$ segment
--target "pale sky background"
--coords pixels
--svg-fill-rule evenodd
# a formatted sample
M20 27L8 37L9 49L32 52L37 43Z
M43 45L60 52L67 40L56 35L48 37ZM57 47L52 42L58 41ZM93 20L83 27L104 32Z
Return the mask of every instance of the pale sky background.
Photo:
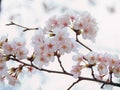
M0 17L0 31L1 31L0 35L8 33L10 38L11 38L19 34L13 27L6 27L5 24L9 23L11 20L25 26L35 27L42 26L44 21L49 17L54 14L56 14L68 9L72 9L78 11L87 11L91 13L91 15L95 17L98 24L99 30L98 34L96 38L96 42L94 43L91 42L87 40L83 41L83 42L95 51L100 52L109 52L113 54L118 54L119 56L120 50L120 23L120 0L3 0L2 5L2 11ZM21 80L22 84L19 88L19 86L14 87L10 86L5 87L0 86L0 90L65 90L72 84L75 79L71 77L57 74L53 74L41 72L39 72L30 77L28 74L24 76L25 77ZM81 81L72 88L71 90L101 90L99 84L94 82L86 81ZM69 55L67 55L63 57L63 62L66 69L66 70L70 70L72 68L67 68L73 65L71 59ZM50 64L49 69L60 69L58 64L55 62ZM32 37L32 32L30 32L26 34L27 36L31 35ZM43 6L43 2L45 6L46 4L48 8L47 10ZM83 75L88 74L88 71L83 73ZM115 87L113 90L118 90L120 89ZM116 10L112 12L111 9L112 9ZM23 77L23 76L22 74L21 77Z

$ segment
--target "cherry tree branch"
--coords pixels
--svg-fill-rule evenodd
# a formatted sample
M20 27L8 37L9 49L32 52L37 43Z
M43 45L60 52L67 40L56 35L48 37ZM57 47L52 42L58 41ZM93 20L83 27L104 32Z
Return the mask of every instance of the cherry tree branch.
M63 72L66 72L64 68L60 59L60 56L57 55L57 58L61 68Z
M69 76L74 76L70 73L61 71L55 71L42 68L41 69L38 67L32 64L28 64L22 61L15 58L11 58L11 56L9 59L20 63L24 65L25 66L29 66L34 68L40 71L42 71L50 73L63 74ZM101 83L115 86L120 87L120 84L119 83L109 82L96 79L92 78L84 77L81 76L77 78L79 79L71 85L67 90L69 90L76 84L80 81L83 80L92 81Z
M66 90L69 90L82 79L80 78L78 78L78 80L72 83L72 85Z
M94 51L93 50L86 46L86 45L79 41L78 36L76 33L76 41L84 47L90 51Z
M39 28L29 28L15 23L11 21L9 24L5 24L8 26L14 25L19 27L24 28L23 32L31 30L39 30Z
M91 73L92 77L96 80L94 73L93 66L89 67L91 68Z
M20 63L24 65L22 66L29 66L35 68L37 70L46 72L51 73L62 74L70 76L74 76L70 73L66 72L64 68L60 59L60 56L58 55L56 55L59 63L62 70L63 71L58 71L50 70L42 68L40 68L34 65L32 62L29 64L17 59L14 57L10 57L9 59ZM91 73L93 77L94 78L83 77L81 76L77 78L79 79L71 84L71 86L66 90L70 90L75 84L79 83L79 81L84 80L97 82L102 83L104 84L100 87L102 87L106 84L112 85L115 86L120 87L120 84L118 83L116 83L112 82L112 72L110 75L110 82L105 81L101 80L95 78L93 68L91 65L90 69L91 67ZM38 30L38 28L31 28L25 27L21 25L17 24L13 22L10 23L5 25L9 26L12 25L18 26L22 28L24 28L23 32L30 30ZM94 50L91 49L87 46L81 42L79 41L77 33L76 34L76 42L77 42L84 47L90 51L90 52Z

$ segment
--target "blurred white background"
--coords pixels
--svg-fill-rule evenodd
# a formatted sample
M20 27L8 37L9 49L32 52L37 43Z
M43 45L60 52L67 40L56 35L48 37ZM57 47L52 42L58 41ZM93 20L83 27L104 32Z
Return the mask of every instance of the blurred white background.
M2 0L2 10L0 13L0 35L7 34L5 33L9 34L9 37L14 37L20 33L19 31L16 31L16 29L12 27L8 27L4 24L8 24L11 20L19 24L30 27L39 27L44 25L44 21L45 21L51 16L55 14L62 13L67 10L74 9L72 10L81 11L86 11L90 12L93 17L95 17L98 24L99 30L98 34L96 38L96 42L94 43L91 42L86 40L82 42L91 48L95 51L100 52L109 52L113 54L118 54L119 56L120 50L120 24L120 0ZM76 79L67 76L55 74L52 74L41 72L35 74L31 77L28 75L24 75L21 86L16 86L16 88L11 86L6 87L2 87L1 85L0 90L66 90L72 83ZM72 88L71 90L100 90L100 87L98 83L87 81L81 81ZM65 58L66 59L64 62L65 68L70 67L70 63L69 63L68 59L71 60L71 58L66 55ZM55 69L57 68L56 62L52 64L51 64L50 68ZM29 36L33 34L30 32L25 35ZM118 90L120 89L115 87L114 90ZM87 72L84 73L87 74Z

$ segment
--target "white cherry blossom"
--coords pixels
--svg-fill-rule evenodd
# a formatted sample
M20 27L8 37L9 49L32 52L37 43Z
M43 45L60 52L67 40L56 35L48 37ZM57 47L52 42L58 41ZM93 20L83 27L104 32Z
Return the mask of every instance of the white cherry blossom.
M37 31L36 31L33 37L32 38L32 43L31 44L35 47L40 44L43 43L44 39L44 37L43 30L41 29Z
M28 49L27 49L23 47L18 49L17 48L16 54L15 54L18 59L26 59L28 54Z
M86 55L85 56L85 57L87 60L89 64L96 64L97 60L97 53L95 52L90 52Z
M39 55L41 56L36 56L35 61L34 59L34 64L38 66L40 68L41 68L45 65L46 67L49 63L48 59L45 59L47 58L43 55Z
M7 74L7 71L8 69L6 65L6 62L3 57L1 53L0 54L0 77Z
M78 64L73 66L72 65L71 75L72 73L74 78L78 78L80 76L81 72L81 70L85 67L83 66Z
M58 25L60 26L57 26L61 28L68 27L70 25L70 21L69 17L63 14L64 15L61 15L58 19Z
M13 42L5 42L2 47L3 50L5 54L15 54L16 48Z
M77 63L81 63L83 60L83 55L81 53L77 53L77 55L74 55L72 58L73 60L79 62Z
M8 82L10 85L15 86L16 84L20 84L20 82L17 78L13 76L8 74L7 76Z
M106 64L102 63L98 64L98 67L97 68L100 75L104 75L108 74L108 69Z
M120 65L113 68L113 73L115 77L120 78Z

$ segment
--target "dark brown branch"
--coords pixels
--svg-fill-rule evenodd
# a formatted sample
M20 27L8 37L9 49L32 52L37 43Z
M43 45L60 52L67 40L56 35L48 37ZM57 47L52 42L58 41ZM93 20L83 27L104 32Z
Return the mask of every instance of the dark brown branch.
M109 74L110 76L109 79L111 83L112 81L112 72L110 70Z
M56 71L44 69L43 68L41 69L38 67L34 65L28 64L19 60L15 58L9 58L12 60L20 63L24 65L25 66L30 66L40 71L44 71L50 73L62 74L70 76L74 76L70 73L66 72ZM109 82L96 79L83 77L79 77L79 79L80 80L76 81L76 83L74 81L74 85L72 87L77 83L78 82L82 80L92 81L102 83L111 85L115 86L120 87L120 84L118 83ZM69 89L68 88L68 90L69 90Z
M94 73L93 66L91 66L91 73L92 77L96 80L95 75L94 77Z
M70 90L74 85L78 83L81 79L79 78L78 80L72 83L72 85L66 90Z
M15 23L11 21L9 24L5 24L8 26L13 25L23 28L24 28L23 32L31 30L38 30L40 28L29 28Z
M94 51L93 50L86 46L86 45L79 41L78 36L76 33L76 41L84 47L90 51Z
M61 68L63 72L66 72L63 66L61 61L60 60L60 56L57 55L57 58Z

